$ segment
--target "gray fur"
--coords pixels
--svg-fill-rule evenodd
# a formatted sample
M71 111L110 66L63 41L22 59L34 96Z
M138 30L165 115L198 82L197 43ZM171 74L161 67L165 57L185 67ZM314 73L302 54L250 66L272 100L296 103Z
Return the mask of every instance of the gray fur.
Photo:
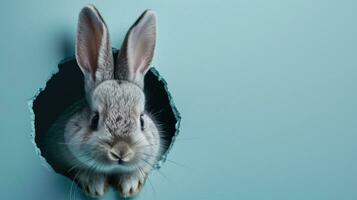
M101 196L105 193L109 177L114 179L114 185L124 197L136 195L141 189L146 179L161 155L161 145L158 127L150 116L145 112L145 96L143 90L143 81L145 74L148 70L154 52L156 32L156 17L152 11L146 11L130 29L127 35L118 59L118 64L114 67L108 31L102 18L94 6L90 5L83 8L79 16L78 31L76 49L76 58L85 78L86 97L88 104L70 117L65 126L64 137L66 151L71 153L71 159L66 159L70 156L63 155L65 165L78 170L78 174L75 178L89 196ZM99 116L97 130L91 130L91 121L97 112ZM144 120L144 128L142 129L140 120ZM118 165L118 159L126 162Z

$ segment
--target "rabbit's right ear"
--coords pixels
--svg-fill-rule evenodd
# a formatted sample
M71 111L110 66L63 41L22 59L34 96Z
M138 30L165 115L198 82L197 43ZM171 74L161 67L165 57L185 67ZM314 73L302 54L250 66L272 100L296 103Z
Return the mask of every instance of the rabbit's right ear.
M144 87L144 77L148 70L153 57L156 41L156 14L151 10L146 10L131 27L126 35L124 41L117 58L117 63L114 70L114 78L128 80L136 84L142 88Z
M76 59L79 66L84 75L85 79L85 86L86 92L90 91L97 85L101 82L108 79L112 79L113 75L114 65L112 52L108 29L103 19L97 10L93 5L88 5L82 9L79 15L78 27L77 31L76 50Z

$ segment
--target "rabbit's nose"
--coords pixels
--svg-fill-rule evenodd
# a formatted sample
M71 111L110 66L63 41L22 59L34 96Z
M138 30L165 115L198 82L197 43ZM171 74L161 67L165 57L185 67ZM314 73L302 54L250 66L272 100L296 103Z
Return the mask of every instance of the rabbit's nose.
M108 156L110 160L118 162L118 164L122 164L123 163L128 162L134 157L134 153L131 149L127 143L122 142L118 142L108 153Z

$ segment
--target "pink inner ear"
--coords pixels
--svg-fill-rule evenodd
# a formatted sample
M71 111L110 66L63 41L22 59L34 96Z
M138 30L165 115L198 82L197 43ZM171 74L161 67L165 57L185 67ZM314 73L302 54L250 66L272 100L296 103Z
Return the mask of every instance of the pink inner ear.
M143 76L148 69L153 56L155 46L156 38L156 19L154 13L146 13L137 24L133 27L129 33L128 46L128 62L130 70L136 76ZM138 79L144 78L135 77L134 79L140 78Z
M103 23L98 15L97 17L96 14L89 10L83 10L80 16L78 29L77 42L77 57L78 63L84 73L90 73L91 77L95 80L95 74L97 70L98 64L98 60L100 52L103 35Z

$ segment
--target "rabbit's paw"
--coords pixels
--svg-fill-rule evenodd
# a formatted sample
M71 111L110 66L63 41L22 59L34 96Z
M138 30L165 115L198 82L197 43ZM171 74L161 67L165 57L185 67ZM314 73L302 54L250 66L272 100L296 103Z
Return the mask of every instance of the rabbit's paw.
M78 183L87 196L94 197L94 198L103 196L105 194L109 187L106 176L101 174L93 174L83 173L78 176Z
M117 180L116 187L124 198L128 197L132 197L137 195L141 190L142 189L146 179L147 178L143 176L139 173L132 173L134 174L126 175L121 175Z

